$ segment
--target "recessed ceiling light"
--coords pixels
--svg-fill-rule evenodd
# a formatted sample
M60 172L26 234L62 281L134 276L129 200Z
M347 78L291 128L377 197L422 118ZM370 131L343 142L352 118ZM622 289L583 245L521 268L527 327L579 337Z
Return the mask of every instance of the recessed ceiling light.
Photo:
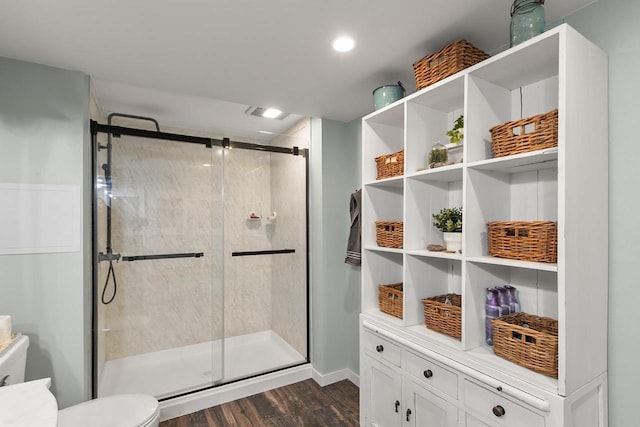
M344 36L346 37L339 37L334 40L332 44L333 49L339 52L346 52L350 51L354 48L355 44L355 42L352 38L348 37Z
M279 117L282 113L282 111L274 108L267 108L262 114L263 117L273 119Z

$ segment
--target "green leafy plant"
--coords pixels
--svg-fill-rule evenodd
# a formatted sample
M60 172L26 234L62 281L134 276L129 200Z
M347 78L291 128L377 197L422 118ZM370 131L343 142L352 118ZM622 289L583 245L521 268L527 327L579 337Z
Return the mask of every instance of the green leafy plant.
M442 209L439 213L433 215L433 225L438 229L444 232L462 232L462 208L455 207L453 208L446 208Z
M458 143L463 139L464 135L464 118L461 114L456 120L452 129L446 132L446 134L449 138L451 143Z

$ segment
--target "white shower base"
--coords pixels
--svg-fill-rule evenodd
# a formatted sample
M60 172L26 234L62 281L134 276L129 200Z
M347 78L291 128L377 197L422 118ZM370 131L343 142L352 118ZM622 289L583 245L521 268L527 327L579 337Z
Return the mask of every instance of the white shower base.
M273 331L265 331L225 339L224 343L219 340L107 361L99 377L98 397L126 393L141 393L150 394L160 399L236 380L305 362L305 358ZM224 359L220 356L224 352Z

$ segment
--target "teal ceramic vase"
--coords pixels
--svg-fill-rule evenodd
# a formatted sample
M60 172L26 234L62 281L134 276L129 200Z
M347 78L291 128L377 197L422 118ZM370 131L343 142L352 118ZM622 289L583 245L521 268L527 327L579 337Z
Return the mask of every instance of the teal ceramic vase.
M377 110L398 100L405 96L405 90L400 81L395 85L388 85L382 86L378 88L373 91L374 101L374 109Z

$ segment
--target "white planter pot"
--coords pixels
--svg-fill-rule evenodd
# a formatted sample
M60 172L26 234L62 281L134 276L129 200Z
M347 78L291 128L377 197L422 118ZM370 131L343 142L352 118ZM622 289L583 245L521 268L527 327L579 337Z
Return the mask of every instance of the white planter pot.
M462 232L443 232L444 239L447 252L461 252L462 248Z

